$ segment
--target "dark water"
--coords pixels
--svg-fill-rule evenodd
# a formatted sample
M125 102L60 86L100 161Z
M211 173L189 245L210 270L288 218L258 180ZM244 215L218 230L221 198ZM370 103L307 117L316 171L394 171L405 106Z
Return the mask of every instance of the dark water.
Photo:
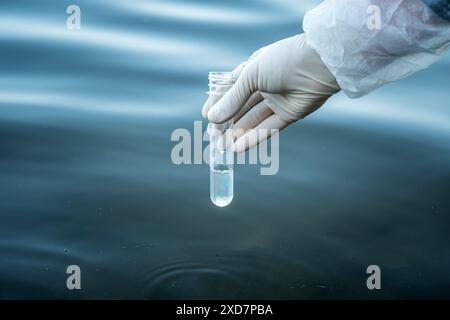
M235 171L235 199L228 208L216 208L209 202L209 171L207 165L175 166L170 160L172 130L179 128L193 129L193 120L199 120L209 70L229 70L259 47L301 31L301 15L316 2L284 1L76 1L82 12L82 30L66 31L66 8L72 1L1 1L0 8L0 298L420 298L450 298L450 58L448 54L431 68L361 99L349 100L342 93L332 98L326 106L307 119L285 130L281 136L280 174L260 177L258 166L238 166ZM382 269L382 290L375 292L366 289L366 268L375 263ZM82 271L82 290L66 289L67 265L78 264Z

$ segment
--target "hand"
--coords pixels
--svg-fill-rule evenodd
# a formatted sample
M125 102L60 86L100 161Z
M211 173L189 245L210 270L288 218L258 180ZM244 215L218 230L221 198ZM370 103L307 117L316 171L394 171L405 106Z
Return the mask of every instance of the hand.
M270 136L272 129L280 130L292 123L303 118L317 109L332 95L340 90L334 77L323 63L314 50L307 45L305 35L301 34L274 43L258 50L247 61L240 64L233 72L233 77L236 81L232 88L216 103L211 108L207 100L203 107L202 115L214 123L222 123L232 118L234 119L234 129L241 133L237 138L232 147L235 152L240 152L252 147ZM267 129L267 134L257 135L251 130ZM258 136L257 140L248 138Z

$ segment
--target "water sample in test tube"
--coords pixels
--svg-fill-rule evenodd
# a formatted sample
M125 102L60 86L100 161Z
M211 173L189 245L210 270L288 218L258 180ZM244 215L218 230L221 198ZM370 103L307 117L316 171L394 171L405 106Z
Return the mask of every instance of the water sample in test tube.
M227 132L231 125L232 121L231 119L230 121L224 124L220 124L218 125L210 123L208 126L208 130L210 137L210 197L212 202L219 207L224 207L231 203L233 196L234 173L233 172L233 152L226 148Z
M233 168L234 156L232 151L227 148L232 138L230 130L233 124L232 119L224 123L219 124L209 123L208 127L208 131L210 138L210 197L212 202L217 206L224 207L230 204L233 198L234 177ZM233 85L232 74L229 72L209 72L209 102L212 107Z

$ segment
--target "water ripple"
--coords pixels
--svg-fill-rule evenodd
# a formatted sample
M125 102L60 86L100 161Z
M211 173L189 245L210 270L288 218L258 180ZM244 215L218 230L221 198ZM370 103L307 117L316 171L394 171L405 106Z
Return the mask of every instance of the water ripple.
M298 282L298 277L293 277L294 271L299 271L298 266L291 260L272 255L255 250L247 251L226 251L220 250L214 251L210 250L205 252L199 251L166 259L163 263L151 269L145 277L146 284L143 291L146 298L181 298L185 297L210 298L228 298L223 292L233 293L234 297L245 296L251 289L253 296L260 298L270 296L273 292L259 292L253 288L260 283L264 283L276 291L291 291L293 285Z

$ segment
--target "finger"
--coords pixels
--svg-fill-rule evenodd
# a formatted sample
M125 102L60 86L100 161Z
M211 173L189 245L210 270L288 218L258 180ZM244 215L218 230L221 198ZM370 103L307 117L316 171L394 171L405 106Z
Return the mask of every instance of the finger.
M266 47L265 45L264 47L262 47L257 50L251 55L247 61L249 62L256 58Z
M209 110L217 101L213 101L212 102L211 97L208 97L202 108L202 116L207 119L207 115ZM248 61L244 61L246 62L243 62L235 68L232 72L232 77L234 83L239 77L242 71L245 67ZM220 88L215 88L214 92L220 92L220 89L225 90L223 91L224 93L226 89L222 87L223 88L219 87ZM215 97L218 99L221 95L212 95L213 100Z
M240 64L234 69L232 71L232 78L234 82L237 81L237 80L248 63L248 61L245 61Z
M278 131L286 127L288 123L284 121L276 114L273 114L267 118L256 127L246 132L246 133L236 140L231 149L235 152L242 152L248 149L253 147L261 142L265 140L274 134L278 133Z
M232 72L232 78L235 83L239 77L246 66L249 62L253 60L266 48L264 46L256 51L250 56L248 60L243 62L236 67ZM210 103L210 98L208 98L206 102L204 104L202 108L202 116L207 119L207 115L209 110L215 103L216 102ZM252 106L256 104L258 102L263 99L261 95L260 100L254 103ZM238 117L239 118L243 113Z
M273 111L266 105L265 101L261 101L255 106L242 116L241 119L234 124L231 130L233 132L226 132L226 134L222 134L219 138L217 143L217 147L222 150L227 148L231 146L236 140L247 132L247 131L256 127L267 118L273 114ZM230 138L230 134L232 135Z
M228 89L228 87L224 87L218 86L212 89L210 93L209 91L209 96L202 108L202 115L205 119L207 116L207 114L209 110L216 102L220 100L221 97L225 94Z
M238 120L252 108L255 106L264 99L262 95L259 91L256 92L252 94L252 95L247 101L244 105L233 118L234 123L237 123Z
M246 113L234 124L233 129L236 131L234 137L235 135L235 141L249 130L256 127L266 119L274 113L267 105L265 101L262 101L252 108Z
M234 85L231 88L217 103L212 106L208 112L208 121L215 123L221 123L227 121L237 114L239 110L243 107L252 94L257 91L256 78L256 64L252 60L244 69Z

